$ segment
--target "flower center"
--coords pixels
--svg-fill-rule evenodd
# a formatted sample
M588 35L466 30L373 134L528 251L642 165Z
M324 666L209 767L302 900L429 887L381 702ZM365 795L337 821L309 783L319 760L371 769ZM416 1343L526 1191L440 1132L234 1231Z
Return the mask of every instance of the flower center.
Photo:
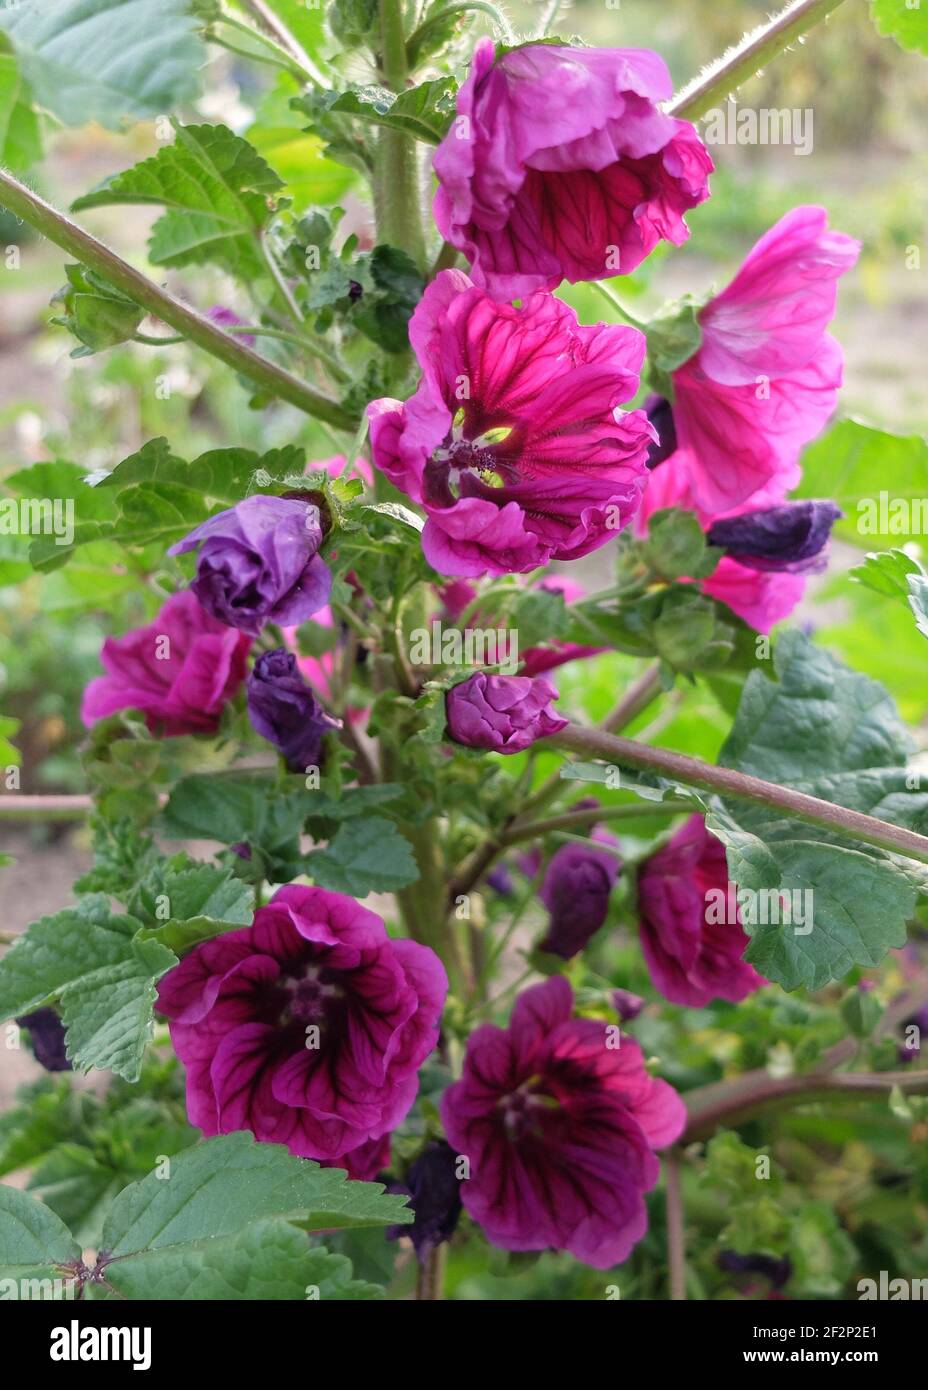
M314 965L307 965L300 976L291 977L284 984L288 996L282 1012L281 1023L285 1025L292 1023L321 1025L329 1022L333 1013L344 996L343 989L330 977L330 972Z
M533 1134L540 1137L542 1133L541 1123L544 1113L557 1107L557 1101L551 1096L536 1089L539 1078L533 1077L516 1090L502 1097L498 1103L507 1136L511 1141L517 1141Z
M455 415L451 429L443 444L435 450L424 471L424 494L426 502L434 506L449 507L463 494L462 483L469 477L490 488L502 488L507 484L501 462L494 451L510 437L513 427L503 426L490 429L473 439L464 437L465 413L462 408Z

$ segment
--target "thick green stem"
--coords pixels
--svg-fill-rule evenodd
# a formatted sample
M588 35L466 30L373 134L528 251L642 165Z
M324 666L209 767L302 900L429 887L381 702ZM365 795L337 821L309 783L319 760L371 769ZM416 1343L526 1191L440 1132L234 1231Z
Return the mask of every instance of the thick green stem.
M378 138L378 152L374 178L375 206L379 239L403 250L424 270L426 266L426 247L421 214L419 181L415 141L400 130L382 129ZM402 0L380 0L381 36L380 66L385 86L395 93L402 93L407 86L408 69Z
M792 0L781 12L749 33L689 83L667 106L668 114L696 121L753 76L769 61L795 42L838 7L843 0Z
M715 766L673 751L647 745L600 730L570 725L550 741L577 753L661 775L686 786L775 809L791 817L835 832L847 838L875 846L887 851L928 863L928 838L897 826L792 789L723 767Z
M334 427L353 432L358 420L341 406L242 343L135 269L110 249L7 172L0 169L0 204L117 288L139 305L187 338L267 391Z

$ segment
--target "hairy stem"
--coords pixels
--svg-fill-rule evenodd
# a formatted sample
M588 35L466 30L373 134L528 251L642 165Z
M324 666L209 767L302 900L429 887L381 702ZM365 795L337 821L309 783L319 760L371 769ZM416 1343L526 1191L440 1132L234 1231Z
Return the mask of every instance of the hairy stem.
M0 171L0 204L117 288L143 308L266 391L337 428L353 432L358 421L341 406L274 363L260 355L145 276L60 211L50 205L4 169Z
M259 22L274 38L280 46L293 60L297 67L309 82L322 88L329 85L324 77L309 55L277 13L263 0L239 0L242 8L254 15Z
M843 0L793 0L778 14L749 33L689 83L667 106L667 113L694 121L702 116L753 76L769 61L777 56L837 8Z
M421 215L419 182L415 142L401 130L382 129L378 138L378 155L375 171L375 206L379 239L403 250L424 270L426 263L425 239ZM380 66L385 86L398 95L406 89L408 74L403 0L380 0L381 38Z
M778 810L796 819L833 831L847 838L928 863L928 838L897 826L792 789L723 767L715 766L676 752L647 745L600 730L570 725L550 741L573 752L642 770L657 773L687 786Z

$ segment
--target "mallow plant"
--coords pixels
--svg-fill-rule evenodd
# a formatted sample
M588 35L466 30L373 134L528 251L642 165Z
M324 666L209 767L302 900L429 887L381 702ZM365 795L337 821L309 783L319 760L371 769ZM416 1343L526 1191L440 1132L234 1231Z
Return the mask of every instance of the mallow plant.
M548 5L536 33L516 33L493 3L336 0L322 8L289 0L25 0L0 10L3 59L17 79L0 109L0 204L68 255L54 316L79 355L205 353L224 363L268 431L264 453L231 436L195 458L184 437L150 439L107 470L48 459L5 478L8 496L71 503L71 533L22 539L25 585L73 584L75 613L104 610L113 575L121 598L80 708L92 861L68 906L7 940L0 964L5 1045L27 1044L50 1073L0 1121L0 1168L31 1168L30 1189L0 1185L0 1265L7 1280L58 1279L64 1298L438 1298L491 1271L490 1292L557 1287L577 1297L728 1297L744 1287L827 1297L890 1258L810 1174L795 1116L821 1124L826 1147L849 1106L895 1128L895 1182L925 1185L920 1028L928 1001L924 938L928 813L909 735L887 691L789 620L849 518L802 457L840 409L843 354L829 327L862 248L816 204L797 205L770 226L710 295L689 294L640 320L638 275L689 238L688 214L712 196L713 163L697 120L835 10L841 0L796 0L676 95L659 51L585 45ZM143 273L31 187L43 130L154 121L158 151L76 198L72 213L137 204L157 208ZM252 129L190 119L207 47L230 50L266 93ZM912 553L886 548L855 575L928 636L927 580ZM928 19L876 0L878 28L924 50ZM68 1071L109 1072L107 1088L73 1093ZM12 775L0 810L14 818L21 804ZM860 425L877 457L894 437Z

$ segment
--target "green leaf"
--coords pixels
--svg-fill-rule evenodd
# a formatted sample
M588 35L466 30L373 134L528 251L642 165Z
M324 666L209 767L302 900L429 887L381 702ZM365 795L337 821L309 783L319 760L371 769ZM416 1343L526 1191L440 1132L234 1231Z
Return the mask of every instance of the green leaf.
M385 88L377 86L360 87L341 94L330 106L331 111L352 116L378 126L399 130L421 141L438 145L446 134L454 114L457 85L452 77L444 77L423 83L397 96Z
M780 637L775 654L776 681L754 671L747 680L732 731L721 752L719 763L917 830L928 824L928 795L912 789L904 767L911 742L886 691L876 682L854 672L793 630ZM907 921L914 909L916 872L868 847L852 848L847 838L816 829L771 809L727 802L710 816L706 825L727 844L729 876L742 889L811 895L812 919L791 921L779 910L766 921L744 923L751 940L746 956L761 972L786 988L819 988L856 965L876 966L890 948L904 945ZM791 901L804 907L810 900L802 896Z
M62 1278L61 1266L81 1258L81 1250L71 1233L58 1216L47 1207L16 1188L0 1185L0 1277L20 1280Z
M65 265L68 285L57 291L51 303L61 305L64 312L50 321L68 328L83 346L73 352L73 356L84 356L133 339L145 314L134 302L95 273L79 264Z
M304 820L314 809L319 793L296 791L280 794L274 786L264 779L218 775L194 775L182 779L174 786L162 817L162 830L169 838L217 840L226 845L246 844L251 852L250 868L254 876L266 877L277 882L286 882L305 870L298 836Z
M649 519L649 535L642 548L646 559L653 571L662 578L673 580L684 577L691 579L704 578L712 573L719 561L720 552L706 543L705 534L695 514L678 508L669 508L657 512Z
M407 1224L414 1216L402 1197L387 1195L380 1184L349 1181L342 1170L321 1168L316 1162L294 1157L281 1145L256 1142L250 1133L242 1131L203 1142L171 1159L169 1176L155 1171L119 1194L104 1223L103 1246L113 1257L133 1257L144 1251L160 1251L233 1235L269 1218L283 1218L304 1231Z
M380 1287L351 1279L352 1267L349 1259L309 1245L306 1234L283 1219L267 1219L223 1237L178 1244L166 1249L152 1250L113 1262L105 1271L109 1284L127 1299L184 1300L335 1300L384 1297Z
M207 52L195 32L196 24L185 0L55 0L22 0L0 11L0 27L10 36L24 79L30 84L35 101L69 127L96 121L110 129L170 111L194 99L199 93L199 73Z
M24 172L40 159L42 152L41 134L37 117L31 106L29 89L23 79L8 37L0 30L0 163L18 172Z
M15 1017L57 997L67 1032L68 1055L79 1067L107 1067L130 1080L138 1077L142 1053L151 1032L155 981L177 961L175 955L159 943L134 941L141 924L133 917L111 913L105 896L96 894L83 898L76 906L34 922L0 960L0 1018Z
M175 141L162 147L156 155L108 179L73 203L74 211L112 204L155 204L168 208L153 227L148 253L152 263L176 267L210 262L247 281L265 273L256 238L269 221L271 210L268 199L283 187L279 177L248 142L222 125L175 125Z
M885 36L894 38L902 48L928 55L928 10L919 5L913 6L905 0L870 0L870 10L873 21L879 33Z
M254 911L254 891L248 884L233 876L230 869L194 861L182 853L157 865L137 887L129 902L130 912L153 924L141 934L141 940L156 940L179 954L201 941L228 930L251 924Z
M928 440L918 435L903 436L870 427L857 420L841 420L806 449L802 459L803 475L796 496L811 498L831 498L846 514L835 523L834 535L862 548L890 548L910 539L919 539L928 533Z
M419 872L409 843L389 820L377 816L345 822L327 848L310 852L306 860L306 870L320 887L362 898L371 892L389 892L406 886L418 880Z
M702 336L697 314L706 300L687 293L680 299L667 303L647 322L646 329L648 366L664 374L672 372L693 356L700 346Z
M850 578L879 593L905 599L915 616L918 631L928 638L928 576L919 562L899 549L886 552L868 553L865 563L849 571Z

